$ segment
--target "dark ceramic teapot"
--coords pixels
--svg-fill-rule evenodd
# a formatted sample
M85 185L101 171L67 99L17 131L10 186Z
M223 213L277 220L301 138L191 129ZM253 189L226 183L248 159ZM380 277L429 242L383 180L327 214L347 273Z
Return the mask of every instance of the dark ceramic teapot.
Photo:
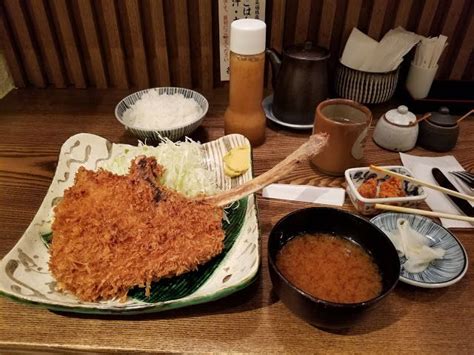
M314 45L309 41L303 44L292 45L284 49L281 57L274 49L267 49L266 53L271 62L272 68L273 88L274 92L272 109L275 117L279 120L286 123L297 125L311 125L314 121L315 109L317 105L328 97L327 61L330 56L328 50Z

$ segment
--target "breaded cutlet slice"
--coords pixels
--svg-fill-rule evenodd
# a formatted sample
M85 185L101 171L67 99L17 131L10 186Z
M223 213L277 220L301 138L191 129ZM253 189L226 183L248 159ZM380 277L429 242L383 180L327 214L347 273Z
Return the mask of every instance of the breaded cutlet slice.
M94 301L118 298L125 299L129 289L137 285L149 287L152 281L185 273L195 269L222 252L224 236L222 225L222 209L201 201L189 199L178 193L159 185L157 181L164 169L152 158L139 157L133 161L128 175L121 176L100 169L96 172L80 168L76 175L74 185L65 191L64 197L55 209L55 217L52 228L53 238L50 250L49 268L57 281L59 290L71 292L83 301Z

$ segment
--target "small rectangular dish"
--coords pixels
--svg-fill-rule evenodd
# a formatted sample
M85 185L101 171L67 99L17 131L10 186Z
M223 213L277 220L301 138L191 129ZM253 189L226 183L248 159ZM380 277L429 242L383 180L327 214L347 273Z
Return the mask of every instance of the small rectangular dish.
M359 213L366 215L376 215L379 211L375 207L376 203L387 204L404 207L414 207L424 200L428 197L422 187L411 182L406 181L402 181L402 188L405 194L405 197L381 197L371 198L363 197L358 190L361 185L370 179L375 178L378 186L390 178L390 176L384 174L371 171L369 167L359 167L345 170L345 178L347 185L346 190L353 204ZM388 169L401 174L409 176L413 176L410 170L402 166L384 166L383 168Z

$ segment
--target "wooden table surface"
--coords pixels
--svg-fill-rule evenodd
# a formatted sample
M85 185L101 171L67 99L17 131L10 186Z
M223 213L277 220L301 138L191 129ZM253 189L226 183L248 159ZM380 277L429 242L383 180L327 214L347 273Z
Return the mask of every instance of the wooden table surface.
M455 285L441 289L420 289L400 283L384 303L359 326L343 332L326 332L313 327L296 317L273 295L267 267L266 243L271 227L285 214L310 204L265 199L258 195L262 256L260 276L256 282L245 290L215 302L156 314L129 316L99 316L58 313L0 298L0 352L24 350L50 351L55 350L91 351L242 352L375 352L474 353L474 277L472 261L465 277ZM15 90L0 102L0 257L4 256L15 244L28 226L46 193L53 176L60 147L67 138L79 132L87 132L103 136L113 142L136 144L136 140L126 132L114 117L114 106L128 91L64 90ZM273 166L304 142L309 132L287 131L273 125L268 125L266 144L254 150L255 175L260 174ZM192 137L203 142L223 136L223 113L226 106L227 90L221 89L208 94L210 110L203 124ZM451 152L466 169L474 169L474 121L464 120L457 147ZM344 179L321 175L307 164L287 176L282 182L340 187ZM382 150L369 139L365 154L367 164L400 164L399 155ZM455 234L463 244L472 260L474 256L474 236L472 230L454 230ZM433 156L437 154L416 147L412 154ZM387 106L371 107L376 118ZM353 210L347 198L344 209Z

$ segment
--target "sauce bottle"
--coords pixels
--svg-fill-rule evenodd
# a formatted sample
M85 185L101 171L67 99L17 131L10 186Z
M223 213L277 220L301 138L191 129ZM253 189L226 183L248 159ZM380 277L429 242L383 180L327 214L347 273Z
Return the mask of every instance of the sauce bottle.
M225 134L239 133L247 137L253 147L263 144L265 137L266 118L262 105L264 77L266 24L262 20L252 19L242 19L231 22L230 45L230 74L229 105L224 115Z

